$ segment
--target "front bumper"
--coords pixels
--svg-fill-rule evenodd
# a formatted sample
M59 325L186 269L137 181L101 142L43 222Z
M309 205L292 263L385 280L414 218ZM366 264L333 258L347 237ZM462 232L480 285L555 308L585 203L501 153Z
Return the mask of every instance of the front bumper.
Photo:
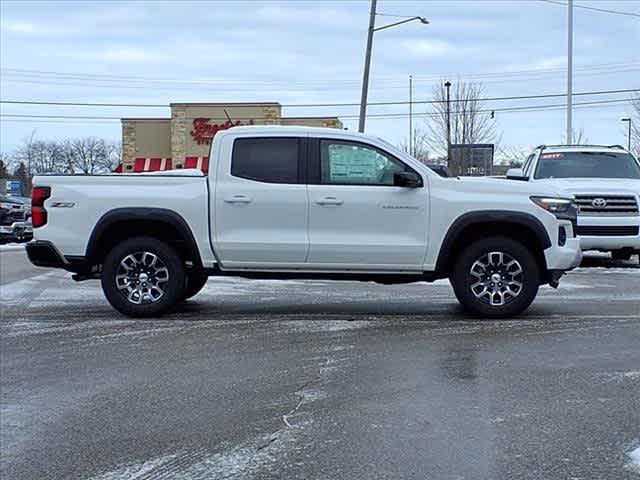
M584 231L596 231L598 235L584 234L579 234L582 250L608 250L627 249L640 250L640 216L634 216L618 217L578 216L578 229ZM621 229L631 230L631 234L621 235L615 235L616 231Z
M29 239L33 238L33 229L31 223L22 221L20 222L14 222L10 225L4 225L0 226L0 235L2 238L20 240Z
M580 240L574 237L572 238L568 238L564 246L553 245L544 251L545 258L548 270L558 270L563 271L570 270L580 265L582 258L582 253Z

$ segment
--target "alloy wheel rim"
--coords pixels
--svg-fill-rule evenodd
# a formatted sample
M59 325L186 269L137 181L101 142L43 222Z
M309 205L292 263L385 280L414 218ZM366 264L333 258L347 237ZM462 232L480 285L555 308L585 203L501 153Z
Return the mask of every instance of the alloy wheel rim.
M144 251L129 254L122 259L118 266L115 279L117 289L129 302L138 305L156 303L164 296L166 286L169 280L169 271L162 259L152 252Z
M471 283L469 287L474 296L479 300L492 306L503 306L511 302L521 294L524 283L524 272L520 263L508 253L497 251L493 251L484 254L473 263L470 269Z

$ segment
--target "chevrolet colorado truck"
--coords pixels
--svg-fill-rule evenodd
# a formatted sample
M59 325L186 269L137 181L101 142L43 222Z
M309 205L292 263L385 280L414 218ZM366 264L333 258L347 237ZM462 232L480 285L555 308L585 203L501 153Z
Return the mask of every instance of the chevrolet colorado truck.
M469 312L486 317L505 317L519 314L531 304L541 284L556 286L563 272L578 265L582 256L574 230L577 209L574 200L541 183L527 184L494 179L443 178L412 157L380 139L335 129L277 126L247 126L218 132L211 145L209 172L178 170L156 174L123 174L100 176L35 176L31 210L36 240L27 246L27 254L34 265L63 268L74 273L74 280L99 278L107 301L124 315L139 317L158 315L199 292L209 276L232 275L250 278L312 278L373 281L390 284L449 278L458 299Z
M536 148L524 164L522 169L511 169L507 174L507 178L545 184L564 190L575 196L579 208L576 235L580 238L582 250L598 250L611 253L614 259L628 259L635 253L640 253L640 162L621 146L541 146Z

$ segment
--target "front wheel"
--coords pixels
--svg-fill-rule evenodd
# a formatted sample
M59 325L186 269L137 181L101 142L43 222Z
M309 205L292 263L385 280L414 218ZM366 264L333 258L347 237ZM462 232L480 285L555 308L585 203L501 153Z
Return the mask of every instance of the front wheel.
M490 237L472 243L463 250L456 260L451 273L450 280L457 298L465 309L474 314L491 318L501 318L513 316L522 312L531 304L537 293L540 282L540 269L532 252L524 245L507 237Z
M152 237L135 237L124 241L113 248L107 255L103 263L102 286L106 298L114 308L125 315L133 317L149 317L159 315L165 312L179 300L184 291L185 277L183 262L174 249L165 243Z

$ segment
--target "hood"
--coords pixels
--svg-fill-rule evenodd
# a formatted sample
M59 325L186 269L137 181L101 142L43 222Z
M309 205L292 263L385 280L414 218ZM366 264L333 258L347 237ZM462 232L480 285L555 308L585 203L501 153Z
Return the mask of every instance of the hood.
M622 179L600 178L563 178L561 179L551 179L537 180L532 183L543 183L576 194L585 194L596 193L607 194L626 193L640 195L640 179Z
M489 177L449 177L442 180L450 182L450 186L458 190L472 192L503 193L520 193L530 195L572 198L573 194L560 186L549 184L545 182L532 182L513 180L509 180L505 178Z

